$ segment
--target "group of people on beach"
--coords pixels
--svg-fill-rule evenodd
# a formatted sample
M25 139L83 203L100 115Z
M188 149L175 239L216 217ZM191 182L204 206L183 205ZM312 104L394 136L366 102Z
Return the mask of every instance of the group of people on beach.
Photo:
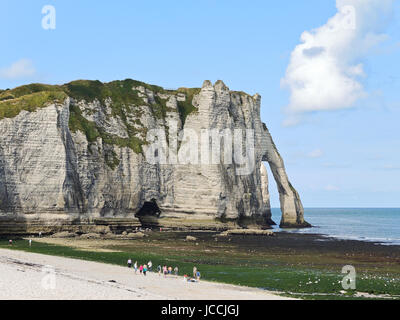
M127 262L128 266L128 268L133 268L135 272L136 275L138 271L145 276L149 270L150 273L152 270L152 262L150 261L146 264L142 264L138 265L137 260L132 266L132 260L129 258Z
M172 275L174 273L175 276L178 276L179 272L179 268L176 266L173 270L171 266L169 267L168 268L165 264L164 266L158 265L157 270L157 271L160 277L162 272L165 278L168 275Z
M129 258L127 262L128 268L132 268L133 267L136 275L138 271L145 276L147 272L152 272L152 261L150 261L146 264L142 264L138 265L138 263L136 260L133 264L131 258ZM170 266L164 265L165 266L158 265L157 270L157 271L160 277L162 273L166 278L169 275L173 275L178 276L179 274L179 269L176 265L174 269ZM196 282L200 281L201 274L200 273L197 269L197 267L193 267L193 278L189 278L185 273L184 277L184 281L191 282Z

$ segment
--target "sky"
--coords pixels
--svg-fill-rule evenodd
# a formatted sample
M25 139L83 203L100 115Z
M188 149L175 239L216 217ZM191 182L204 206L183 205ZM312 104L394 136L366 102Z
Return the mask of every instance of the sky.
M261 118L267 125L284 160L290 180L299 193L305 207L400 207L400 62L400 0L270 0L238 1L234 0L170 1L120 1L0 0L0 36L2 40L2 49L0 53L0 88L4 89L34 82L60 84L79 79L89 79L105 81L130 78L170 88L187 87L200 87L204 80L223 80L230 89L262 94ZM271 199L273 207L279 207L279 197L271 177ZM49 16L48 5L55 9L55 26Z

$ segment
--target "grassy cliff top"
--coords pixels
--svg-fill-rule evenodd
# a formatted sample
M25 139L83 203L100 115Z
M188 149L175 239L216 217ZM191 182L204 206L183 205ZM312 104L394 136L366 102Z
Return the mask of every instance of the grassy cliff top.
M193 89L181 88L177 90L166 90L161 87L130 79L114 81L107 83L103 83L99 81L85 80L78 80L62 85L49 85L36 83L22 86L12 89L0 90L0 119L16 117L22 110L31 111L44 107L54 102L59 103L68 96L78 101L83 100L90 102L97 100L104 104L106 99L110 98L112 102L111 107L116 114L121 113L117 111L124 105L130 105L137 106L146 104L139 95L138 87L142 87L155 93L168 94L176 94L181 93L185 94L187 98L185 102L180 102L178 107L182 121L184 121L187 115L196 110L191 103L194 95L200 91L200 89ZM166 101L155 95L156 103L151 105L156 117L165 116L166 108Z
M113 114L119 114L119 109L124 105L149 105L154 112L154 115L159 118L165 116L166 110L166 100L161 98L156 94L184 94L186 97L186 101L178 101L178 111L183 124L188 115L196 110L192 103L193 97L200 92L201 88L180 88L176 90L168 90L161 87L130 79L126 79L103 83L97 80L79 80L61 85L52 85L36 83L25 85L12 89L0 90L0 120L4 118L12 118L16 116L23 110L32 112L39 108L44 107L52 103L60 103L68 96L78 101L83 100L89 102L96 100L103 103L110 98L112 102L111 107L113 110ZM150 105L144 102L140 95L139 87L152 91L155 95L156 103ZM239 91L232 91L233 94L237 94L242 96L251 97L249 94Z
M12 89L0 90L0 119L16 117L23 110L31 112L54 103L63 103L67 97L73 98L70 108L69 128L73 132L80 131L85 135L89 144L94 144L100 137L103 144L122 147L127 147L138 153L142 153L142 146L146 143L145 139L147 128L141 124L140 119L142 112L141 106L148 106L156 119L165 119L167 111L177 111L167 107L167 100L169 95L185 94L186 101L178 101L178 110L181 121L184 123L188 115L198 110L192 104L194 95L200 92L200 88L181 88L177 90L166 90L161 87L130 79L103 83L99 81L79 80L62 85L32 84L22 86ZM111 114L106 117L118 117L125 125L128 137L124 138L107 133L104 128L87 119L83 113L89 110L82 110L77 102L81 101L89 102L98 101L103 105L107 105L110 109ZM106 158L107 162L111 168L115 168L119 162L114 151L110 151ZM143 98L146 90L153 92L154 101L148 102ZM95 111L90 109L88 114Z

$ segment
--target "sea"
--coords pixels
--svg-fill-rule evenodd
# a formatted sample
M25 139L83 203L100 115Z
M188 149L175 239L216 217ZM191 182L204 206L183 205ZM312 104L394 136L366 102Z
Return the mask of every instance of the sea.
M293 229L287 229L281 230L278 225L274 227L276 231L283 231L296 233L313 234L320 234L324 236L335 238L376 242L389 245L400 245L400 208L305 208L305 220L314 226L313 228L301 229L297 230ZM281 214L280 209L272 208L272 219L279 225Z

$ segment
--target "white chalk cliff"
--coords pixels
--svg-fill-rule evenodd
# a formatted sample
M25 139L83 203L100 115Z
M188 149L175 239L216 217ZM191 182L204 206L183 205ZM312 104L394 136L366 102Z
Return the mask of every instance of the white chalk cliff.
M0 233L14 232L19 233L35 232L41 228L63 230L63 226L78 226L96 224L106 225L118 221L126 225L135 225L213 229L252 225L267 227L272 224L267 171L263 163L268 163L278 187L282 212L281 227L308 227L303 216L304 211L299 195L290 183L281 157L266 126L260 119L261 96L232 91L220 80L214 85L206 80L201 89L166 90L131 80L126 80L105 84L95 81L79 81L61 86L32 85L0 92ZM150 163L145 156L154 145L147 140L150 130L163 128L170 148L175 148L182 155L188 141L173 138L181 130L195 133L200 137L203 129L233 130L238 129L252 129L254 133L254 170L243 172L243 166L232 159L231 163L202 164L200 157L198 163L184 164L174 163L173 154L167 154L167 163Z

